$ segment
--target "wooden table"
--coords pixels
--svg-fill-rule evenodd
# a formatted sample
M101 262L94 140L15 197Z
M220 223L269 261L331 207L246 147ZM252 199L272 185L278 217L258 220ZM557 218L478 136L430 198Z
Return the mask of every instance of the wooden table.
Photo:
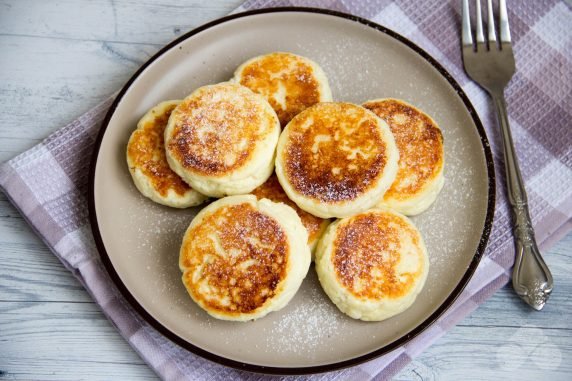
M0 163L35 145L48 135L101 101L124 84L136 69L164 44L193 27L226 14L240 4L242 0L186 1L165 0L146 2L132 0L90 1L0 0ZM12 380L35 379L55 380L94 379L140 380L157 378L110 324L82 287L48 250L4 196L0 193L0 379ZM572 371L572 233L545 254L554 275L556 288L544 312L535 312L523 304L508 287L504 288L400 373L396 379L532 379L568 380Z

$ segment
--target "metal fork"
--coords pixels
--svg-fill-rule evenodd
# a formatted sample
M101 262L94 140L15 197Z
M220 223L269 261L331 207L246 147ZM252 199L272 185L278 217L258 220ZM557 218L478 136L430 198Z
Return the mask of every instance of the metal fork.
M484 36L480 0L476 0L476 44L473 43L470 21L468 0L462 0L462 51L465 70L470 77L490 94L496 109L501 130L507 183L508 200L512 207L513 215L516 256L512 281L514 290L523 300L536 310L542 310L553 288L553 278L537 247L527 204L527 196L522 179L510 130L504 95L504 89L515 72L515 62L512 48L505 0L499 0L500 43L497 43L493 13L492 0L487 0L487 16L488 43Z

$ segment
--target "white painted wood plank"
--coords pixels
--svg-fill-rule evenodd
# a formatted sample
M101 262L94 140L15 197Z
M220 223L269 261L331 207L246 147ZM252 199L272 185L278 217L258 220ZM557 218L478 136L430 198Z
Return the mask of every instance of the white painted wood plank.
M0 135L0 163L4 162L14 157L24 151L32 147L41 142L41 138L30 138L22 137L18 138L14 137L6 137Z
M5 302L0 304L0 313L2 317L2 328L0 332L0 379L31 380L76 380L80 379L157 380L156 376L131 348L102 314L97 306L91 303L43 303Z
M185 32L212 19L225 15L241 4L243 0L215 0L203 1L199 0L189 1L164 0L142 1L133 0L113 1L87 1L65 0L54 1L36 0L22 0L18 1L5 1L0 4L0 34L34 36L49 38L147 43L151 42L164 44Z
M141 64L160 48L156 45L133 45L92 41L84 41L0 36L0 44L3 48L3 52L0 56L0 83L0 103L6 111L0 114L0 140L11 140L3 142L0 151L9 150L21 151L25 146L33 144L97 104L122 86Z
M417 358L396 376L395 380L535 380L568 381L572 372L572 331L568 330L500 327L466 327L458 326L441 339L437 344Z
M0 302L7 301L51 301L75 303L80 302L89 303L93 302L81 285L51 252L41 243L2 243L7 254L2 256L2 271L0 271Z
M72 275L50 251L46 246L32 231L30 227L6 198L4 194L0 193L0 301L57 301L80 302L92 302L90 298L79 283Z
M572 278L570 274L572 267L572 232L547 252L544 257L554 277L555 287L545 308L540 312L533 310L516 295L510 285L500 290L486 303L480 307L470 316L462 321L460 325L477 326L493 326L518 327L525 326L555 329L572 329L572 319L566 318L572 310Z
M0 2L0 79L0 104L3 110L10 110L0 114L0 163L31 147L54 131L97 104L123 85L136 70L144 62L162 46L179 35L211 19L223 16L240 4L239 0L198 1L183 3L176 1L144 2L132 1L61 1L26 0ZM114 21L114 12L118 21Z

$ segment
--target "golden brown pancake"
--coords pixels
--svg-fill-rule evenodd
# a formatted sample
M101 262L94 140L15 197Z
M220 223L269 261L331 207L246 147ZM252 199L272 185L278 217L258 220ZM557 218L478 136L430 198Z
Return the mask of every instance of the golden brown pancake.
M165 132L167 159L170 167L188 183L203 194L215 197L219 197L229 194L246 194L263 183L272 174L272 163L276 145L280 131L280 126L275 112L261 96L240 85L232 83L221 83L199 88L186 98L173 110Z
M427 209L435 199L443 185L443 172L444 160L443 137L440 129L434 120L426 114L408 103L395 99L381 99L366 102L363 106L372 111L388 124L394 136L400 154L399 167L395 181L385 194L381 203L407 215L415 215Z
M224 197L206 208L194 218L185 235L180 253L180 267L183 272L183 282L194 301L211 315L219 319L244 321L259 318L286 305L299 287L308 270L310 262L310 253L307 244L307 233L300 220L292 209L285 205L274 203L266 199L258 201L254 195Z
M391 133L386 124L373 113L359 106L347 103L321 103L307 109L294 118L285 129L280 138L277 150L276 171L279 180L288 196L302 209L310 213L323 218L348 216L367 209L375 205L393 181L397 169L398 153Z
M195 191L174 172L170 168L165 157L164 133L170 114L180 101L167 101L161 103L153 108L139 121L137 129L131 135L127 148L127 161L130 172L137 187L142 194L159 203L170 206L182 208L200 204L207 198Z
M272 201L283 203L293 208L301 219L304 226L308 232L308 244L313 251L319 239L327 227L330 221L312 215L302 210L292 201L287 196L279 182L275 174L273 174L267 181L252 192L258 199L266 198Z
M235 74L234 80L265 97L277 113L282 126L286 125L293 117L308 107L320 102L332 101L331 93L326 76L321 68L314 62L304 57L289 53L277 52L250 59L238 68Z
M316 266L321 284L328 295L340 309L352 317L365 320L382 320L401 312L410 306L424 285L428 270L428 261L426 249L420 234L413 224L405 217L389 209L372 209L366 212L338 221L328 229L316 252Z

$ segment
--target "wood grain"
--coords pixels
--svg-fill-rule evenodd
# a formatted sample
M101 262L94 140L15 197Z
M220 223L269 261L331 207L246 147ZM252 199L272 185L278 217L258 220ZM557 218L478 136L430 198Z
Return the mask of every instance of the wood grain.
M225 15L240 4L241 0L190 1L182 2L173 0L145 1L126 0L86 1L0 0L0 161L4 161L33 146L49 134L100 102L124 83L140 65L166 43L186 31L211 19ZM105 379L152 380L158 379L109 322L77 281L48 250L6 198L0 193L0 380L101 380ZM397 375L398 380L447 380L534 379L567 380L572 372L572 297L572 233L547 252L546 259L554 274L556 287L545 311L535 312L525 306L508 287L501 290Z
M11 36L0 36L0 44L3 48L3 53L0 57L0 84L0 102L7 111L1 116L0 133L0 160L5 161L20 152L31 147L55 130L69 122L103 100L120 87L139 66L159 49L160 45L138 44L134 45L101 41L87 41ZM9 61L6 57L13 57ZM81 74L77 73L81 67Z
M0 27L0 34L12 36L31 36L52 39L104 41L134 44L140 43L145 44L152 42L162 45L195 26L205 23L211 19L223 16L239 6L244 1L236 0L182 1L165 0L143 1L132 0L112 1L90 1L62 0L55 2L47 2L43 0L15 0L2 2L3 21Z
M2 317L2 330L0 330L0 343L9 343L8 349L5 344L0 347L0 379L53 380L75 380L79 379L156 380L156 376L138 356L103 315L96 304L86 302L82 303L64 302L33 302L0 302L0 313Z

